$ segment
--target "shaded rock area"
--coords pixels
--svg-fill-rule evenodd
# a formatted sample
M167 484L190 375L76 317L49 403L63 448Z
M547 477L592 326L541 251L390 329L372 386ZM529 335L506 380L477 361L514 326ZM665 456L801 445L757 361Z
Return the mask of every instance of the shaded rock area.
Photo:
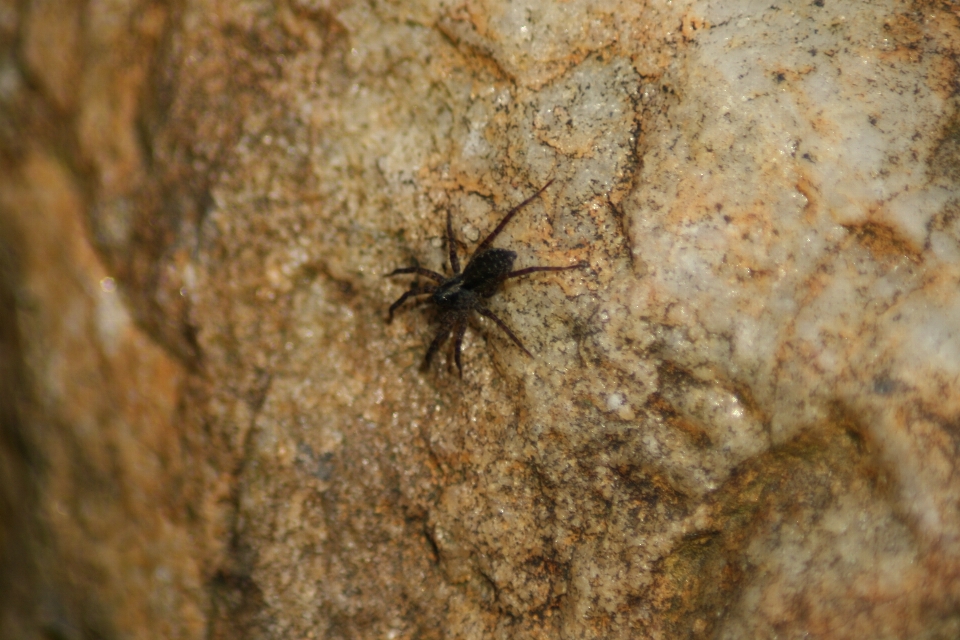
M35 0L0 7L0 638L954 638L960 636L960 118L960 11L951 3L587 2L76 2ZM517 265L586 266L510 280L488 304L534 355L528 357L488 318L477 317L466 333L462 379L445 347L426 369L420 364L438 328L430 305L406 304L388 324L385 311L417 278L383 276L410 264L447 273L446 212L462 261L509 210L552 180L550 187L517 214L494 244L517 252Z

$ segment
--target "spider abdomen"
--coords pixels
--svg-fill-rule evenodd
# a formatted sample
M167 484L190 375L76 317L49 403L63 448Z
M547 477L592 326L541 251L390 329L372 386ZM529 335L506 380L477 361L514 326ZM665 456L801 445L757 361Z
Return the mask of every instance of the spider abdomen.
M462 274L463 282L462 287L484 297L490 297L499 288L504 276L511 272L515 260L517 256L515 252L505 249L495 248L485 250L473 257L467 265Z

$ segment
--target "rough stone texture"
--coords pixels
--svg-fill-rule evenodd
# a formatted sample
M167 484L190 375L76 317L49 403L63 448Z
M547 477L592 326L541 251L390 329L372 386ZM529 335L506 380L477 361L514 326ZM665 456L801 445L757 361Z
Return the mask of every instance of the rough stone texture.
M408 2L37 2L0 4L0 489L0 637L312 638L957 637L960 631L960 152L960 12L954 4L707 2ZM552 178L555 183L517 216L496 243L519 253L517 265L589 263L586 269L513 280L490 304L536 356L528 358L488 321L479 318L467 335L462 381L444 349L426 372L419 367L435 328L429 308L406 308L388 325L385 309L413 279L382 276L408 263L443 270L445 211L451 211L462 257L513 206Z

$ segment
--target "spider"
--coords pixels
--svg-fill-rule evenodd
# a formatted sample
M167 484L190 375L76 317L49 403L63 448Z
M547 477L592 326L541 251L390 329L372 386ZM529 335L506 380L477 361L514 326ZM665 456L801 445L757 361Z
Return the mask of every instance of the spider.
M430 279L437 283L422 285L417 282L389 307L388 323L392 321L394 312L409 298L429 294L428 298L418 299L417 304L428 302L439 308L439 330L427 349L423 365L425 370L434 355L451 334L455 335L454 357L459 373L462 378L461 346L470 315L474 311L490 319L528 356L532 355L508 326L484 304L485 300L493 296L506 280L537 272L562 271L584 267L584 263L564 267L554 266L537 266L511 271L517 254L507 249L490 248L491 244L513 217L552 184L552 179L534 194L509 211L491 233L477 246L461 273L449 209L446 218L446 237L449 253L450 268L453 273L451 277L417 266L398 268L385 277L406 274L416 274Z

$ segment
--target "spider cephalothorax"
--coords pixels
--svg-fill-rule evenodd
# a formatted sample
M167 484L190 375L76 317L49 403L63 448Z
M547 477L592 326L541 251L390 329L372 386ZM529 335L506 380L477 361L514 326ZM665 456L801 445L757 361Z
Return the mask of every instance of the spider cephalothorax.
M507 249L489 248L492 242L516 213L542 193L553 181L551 180L534 194L509 211L494 230L478 245L462 272L456 250L456 242L453 236L451 217L448 209L446 223L446 232L450 266L453 276L448 276L417 266L397 269L386 275L415 274L434 280L435 285L414 283L389 309L388 322L392 320L394 312L407 298L430 294L417 302L428 302L436 306L439 312L439 331L428 348L424 361L424 368L428 365L432 357L452 332L455 336L454 358L462 377L461 350L462 341L471 312L476 312L494 321L525 354L532 355L501 319L485 306L484 301L498 291L504 281L536 272L569 270L583 267L583 263L565 267L535 266L513 271L512 266L518 254Z

